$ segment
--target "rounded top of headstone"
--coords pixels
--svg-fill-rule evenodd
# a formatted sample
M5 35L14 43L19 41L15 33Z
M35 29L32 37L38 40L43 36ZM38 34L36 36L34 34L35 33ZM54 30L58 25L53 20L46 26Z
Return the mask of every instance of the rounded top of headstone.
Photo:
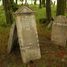
M54 20L54 24L55 23L67 24L67 20L66 16L59 15L61 16L57 16Z
M22 6L14 13L16 15L20 14L18 15L27 14L33 14L34 12L32 9L27 6Z

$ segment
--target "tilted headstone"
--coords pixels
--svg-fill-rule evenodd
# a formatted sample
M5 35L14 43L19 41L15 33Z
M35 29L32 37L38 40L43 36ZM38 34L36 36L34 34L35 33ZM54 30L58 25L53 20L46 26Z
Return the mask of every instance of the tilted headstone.
M16 25L17 24L13 23L10 30L9 38L8 43L8 48L7 46L8 50L7 49L8 53L12 52L13 49L14 51L19 44L18 43L18 38ZM19 47L18 46L18 48L19 48Z
M25 6L22 7L15 12L15 17L17 29L17 31L19 43L21 54L22 59L24 63L26 63L32 60L40 59L41 57L39 43L38 36L36 27L36 23L34 13L31 9Z
M64 16L57 16L54 21L52 25L52 28L51 39L54 43L59 45L62 46L66 46L67 42L67 18Z
M11 51L13 42L13 38L14 34L15 24L12 24L10 31L8 44L8 50L7 50L9 54Z

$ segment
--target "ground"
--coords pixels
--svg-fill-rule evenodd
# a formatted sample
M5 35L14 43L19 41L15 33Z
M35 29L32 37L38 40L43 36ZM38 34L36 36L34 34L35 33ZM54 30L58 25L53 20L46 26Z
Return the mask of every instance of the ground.
M47 32L43 24L38 25L40 24L38 24L37 28L38 27L39 42L41 51L41 54L42 56L40 60L35 60L34 63L36 66L37 67L66 67L67 65L67 48L65 47L61 47L52 43L50 39L50 33L51 33L49 29ZM10 54L7 53L7 42L9 42L4 40L8 40L9 34L8 36L9 32L6 31L9 31L7 27L7 29L6 28L4 32L4 28L1 32L0 30L1 37L0 35L1 39L0 37L0 49L1 47L0 52L0 67L19 67L17 66L22 67L26 67L26 64L23 64L22 60L21 59L20 52L16 51L17 52L13 52ZM2 36L5 35L7 36ZM3 32L5 33L2 33Z
M42 55L41 59L37 60L34 61L34 65L36 65L36 67L67 67L67 47L63 47L56 45L51 42L51 29L48 29L45 24L38 22L38 19L43 18L45 14L42 14L41 15L41 11L44 13L43 9L44 11L44 8L41 9L40 8L38 13L36 13L37 23L37 27L38 31L39 41L41 52L41 57ZM4 16L2 12L0 15L1 16L3 16L1 19L0 17L0 22L2 22L4 23L0 23L0 67L26 67L26 64L23 64L22 60L21 59L20 52L18 51L13 52L9 54L7 52L8 41L10 29L10 26L5 25L5 22L4 17L3 19ZM33 8L36 9L38 12L38 8ZM2 8L1 10L3 10ZM54 13L53 15L55 15Z

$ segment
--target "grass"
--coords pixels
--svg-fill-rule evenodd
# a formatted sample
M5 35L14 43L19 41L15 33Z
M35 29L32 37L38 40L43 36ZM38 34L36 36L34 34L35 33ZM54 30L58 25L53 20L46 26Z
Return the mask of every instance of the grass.
M1 5L0 8L0 26L2 26L6 24L5 14L4 9Z
M31 6L33 10L37 12L35 12L36 19L38 23L37 24L38 33L39 37L40 45L42 58L41 59L34 62L34 65L35 63L37 67L66 67L67 63L66 64L67 60L67 57L65 57L64 59L65 54L67 56L67 48L60 47L56 46L52 43L51 44L50 38L51 34L51 30L47 29L45 25L39 22L39 19L44 18L46 18L46 11L45 10L47 9L43 8L39 9L39 7L35 5L36 6L31 5L30 8ZM22 61L20 55L21 54L15 53L17 54L11 53L13 54L7 54L7 48L8 40L9 36L10 26L9 27L6 23L4 10L2 6L0 6L0 67L19 67L17 66L22 67L26 67L26 65L22 63ZM52 7L52 16L55 17L56 15L56 7ZM63 58L64 61L62 61Z
M42 18L46 18L46 8L44 7L43 6L40 10L39 6L35 5L36 6L31 5L31 6L35 12L35 13L37 20L38 20ZM56 17L56 6L53 7L52 5L51 9L53 18L55 15Z

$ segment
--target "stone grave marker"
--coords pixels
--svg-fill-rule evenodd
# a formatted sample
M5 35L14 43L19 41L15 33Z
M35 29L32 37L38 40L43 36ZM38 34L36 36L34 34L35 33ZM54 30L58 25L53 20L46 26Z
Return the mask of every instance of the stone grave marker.
M11 27L10 32L8 43L8 48L7 46L8 50L7 49L8 53L10 53L15 50L16 50L16 48L20 48L17 46L19 46L18 42L18 38L16 25L14 22ZM17 50L18 50L19 49L17 49Z
M57 16L54 21L52 25L52 27L51 40L56 44L62 46L66 46L67 42L67 18L64 16Z
M27 63L34 60L42 58L41 57L40 50L38 36L36 27L36 23L34 14L34 10L33 12L29 7L23 6L20 8L14 13L16 22L17 33L19 45L20 47L21 56L24 63ZM9 47L9 53L11 51L12 41L13 38L15 33L14 32L15 30L14 29L15 25L12 26L10 37L9 40L9 44L7 45L9 45L8 49Z
M8 50L7 50L9 54L11 51L13 42L14 36L15 24L12 24L10 31L8 43Z

